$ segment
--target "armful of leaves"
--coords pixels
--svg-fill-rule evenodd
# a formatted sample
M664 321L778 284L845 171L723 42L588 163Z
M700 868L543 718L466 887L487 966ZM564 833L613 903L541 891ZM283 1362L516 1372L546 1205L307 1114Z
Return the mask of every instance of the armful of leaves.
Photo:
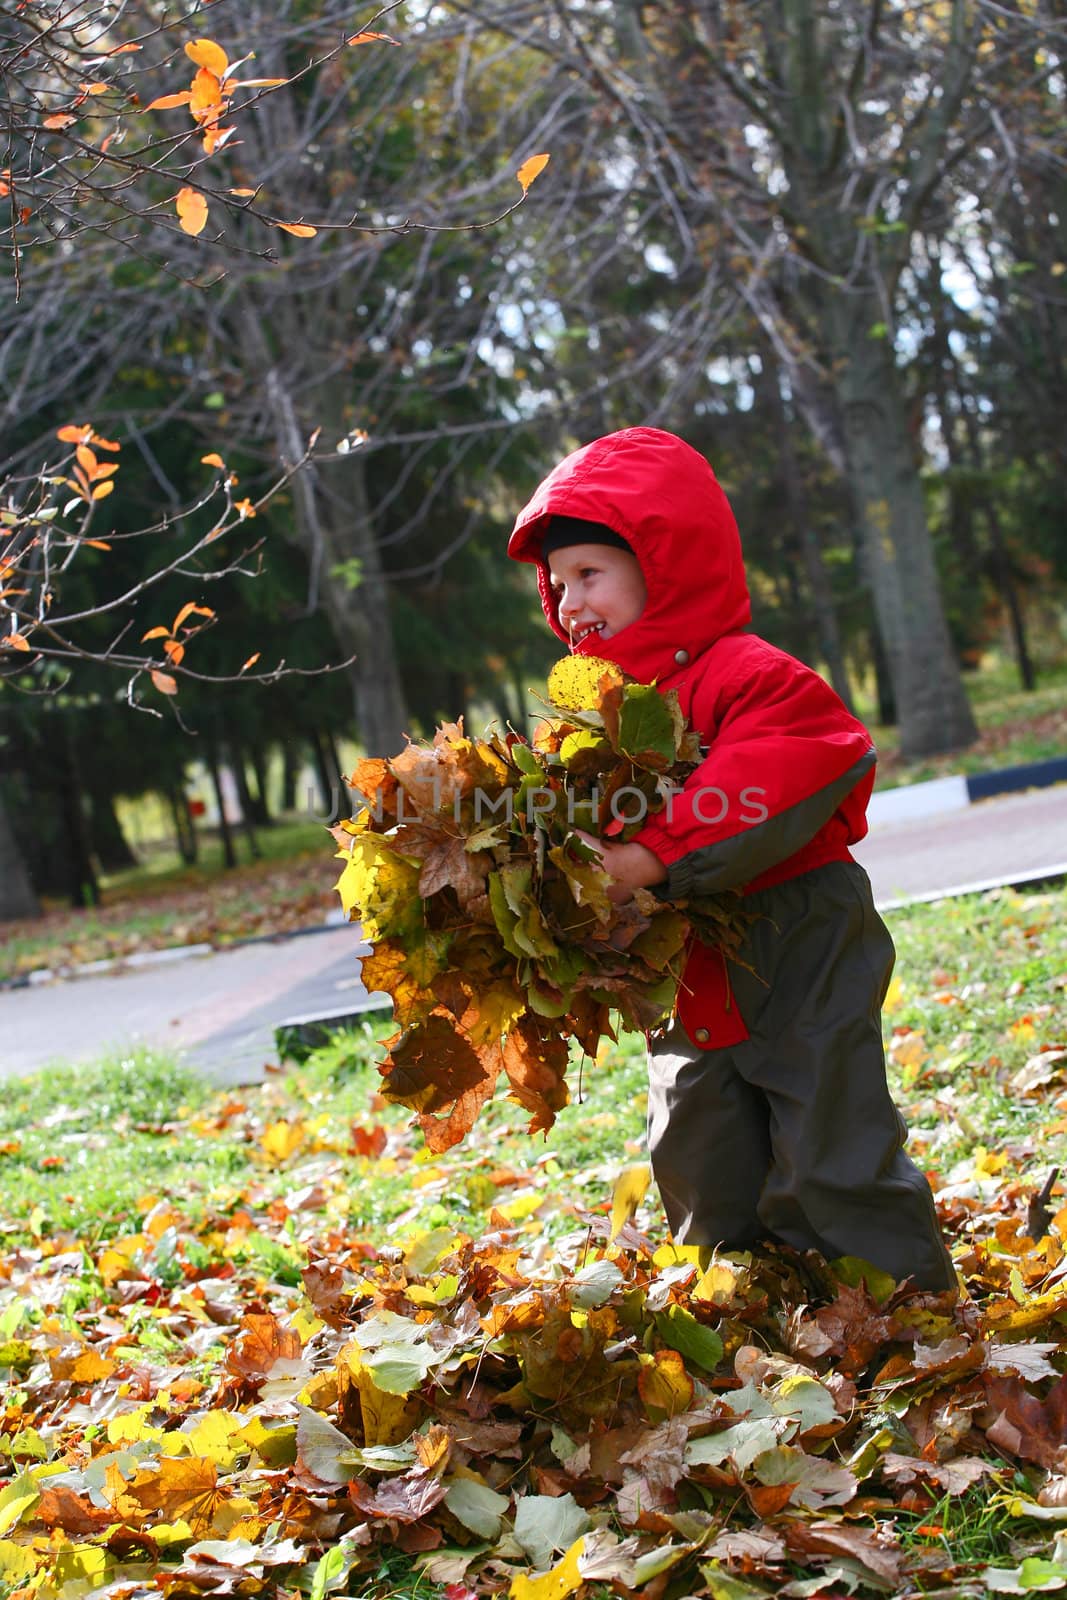
M613 1018L625 1029L650 1032L671 1017L691 933L737 955L749 921L735 894L686 912L641 889L620 905L609 898L610 879L576 830L607 831L625 840L693 769L699 757L697 738L685 728L676 695L626 680L613 663L568 657L549 675L549 713L530 744L512 732L472 740L458 723L443 725L429 744L410 743L396 758L362 760L348 781L366 803L357 818L333 829L346 865L337 886L349 919L359 918L374 953L363 962L364 983L391 996L399 1029L381 1066L385 1098L414 1108L431 1150L444 1151L464 1138L504 1072L512 1095L531 1113L530 1132L546 1131L568 1099L566 1077L571 1039L593 1058L603 1037L615 1038Z

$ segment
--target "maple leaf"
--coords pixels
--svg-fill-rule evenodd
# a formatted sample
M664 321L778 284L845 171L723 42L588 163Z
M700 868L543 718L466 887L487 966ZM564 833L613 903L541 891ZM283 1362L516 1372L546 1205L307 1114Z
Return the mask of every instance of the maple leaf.
M537 1018L528 1015L521 1018L507 1036L503 1052L503 1063L511 1088L512 1097L532 1113L529 1132L547 1131L555 1121L556 1113L570 1101L565 1079L568 1060L566 1041L557 1033L546 1030Z

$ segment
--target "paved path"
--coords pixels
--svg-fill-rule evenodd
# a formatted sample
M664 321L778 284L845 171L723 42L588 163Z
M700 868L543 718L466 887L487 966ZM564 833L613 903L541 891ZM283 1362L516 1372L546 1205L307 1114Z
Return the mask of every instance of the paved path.
M1048 871L1067 872L1067 784L986 800L948 814L877 826L854 852L871 877L877 901L884 909L900 902L978 885L1018 881Z
M366 951L353 927L344 926L132 971L69 980L0 994L0 1077L37 1070L56 1060L72 1062L95 1059L108 1051L146 1042L182 1052L188 1062L223 1084L257 1081L276 1056L272 1030L284 1019L356 1009L368 998L358 974L358 956ZM1019 881L1049 873L1067 874L1067 785L987 801L948 815L878 827L856 851L872 878L879 905L891 909L896 902L983 883Z
M344 926L299 936L266 941L159 966L57 982L0 994L0 1077L35 1070L55 1060L78 1062L143 1043L181 1052L186 1060L222 1083L260 1080L265 1066L276 1060L272 1030L287 1018L358 1007L368 996L359 978L359 955L367 951L355 927Z

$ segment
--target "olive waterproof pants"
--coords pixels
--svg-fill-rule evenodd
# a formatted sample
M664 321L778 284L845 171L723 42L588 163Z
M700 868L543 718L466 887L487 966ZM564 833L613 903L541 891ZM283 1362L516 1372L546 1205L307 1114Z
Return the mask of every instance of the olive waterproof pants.
M731 984L751 1038L733 1047L703 1050L677 1025L651 1050L648 1132L651 1163L676 1241L744 1250L768 1239L835 1257L859 1256L892 1275L934 1291L956 1286L955 1274L940 1232L928 1183L902 1150L907 1128L888 1093L879 1016L895 958L892 941L873 904L869 881L861 866L841 861L747 897L744 906L758 915L744 956L754 971L731 964Z

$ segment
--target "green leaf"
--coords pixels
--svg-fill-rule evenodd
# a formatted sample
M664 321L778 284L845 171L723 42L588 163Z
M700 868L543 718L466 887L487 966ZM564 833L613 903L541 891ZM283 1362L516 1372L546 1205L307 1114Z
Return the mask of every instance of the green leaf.
M686 1359L712 1372L723 1357L723 1343L718 1333L699 1322L697 1318L682 1306L672 1305L667 1311L657 1314L655 1319L657 1330L664 1343L676 1350Z
M519 1498L516 1504L514 1536L529 1557L536 1570L543 1571L551 1567L554 1554L568 1549L579 1537L590 1529L592 1524L587 1513L569 1493L557 1497L529 1495Z
M449 1481L445 1496L445 1504L453 1516L480 1539L495 1540L500 1536L502 1520L510 1505L509 1497L496 1492L487 1486L472 1479L458 1478Z
M618 744L619 750L638 765L668 766L676 759L677 742L675 717L665 697L653 686L627 685L620 712Z

